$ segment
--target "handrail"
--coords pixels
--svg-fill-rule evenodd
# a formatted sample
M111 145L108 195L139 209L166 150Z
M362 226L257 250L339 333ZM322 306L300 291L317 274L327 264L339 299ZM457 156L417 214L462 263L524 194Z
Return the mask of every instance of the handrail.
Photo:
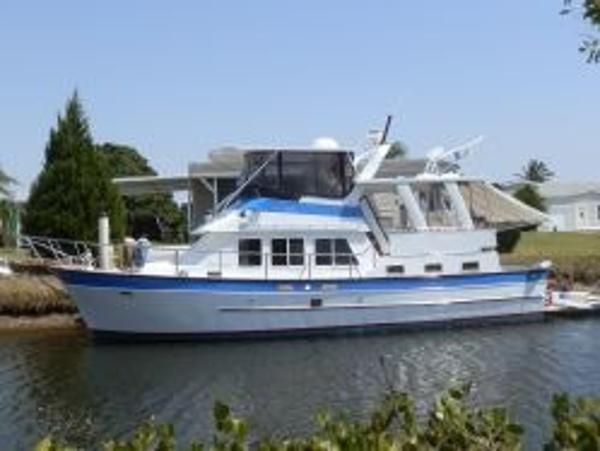
M215 207L216 213L220 212L231 204L231 203L262 171L279 153L278 151L275 151L266 159L264 163L249 176L237 189L228 195Z
M19 238L19 247L27 249L32 253L33 257L42 261L48 261L71 264L81 264L87 266L91 266L97 264L92 250L98 248L98 244L81 240L61 239L37 236L21 235Z

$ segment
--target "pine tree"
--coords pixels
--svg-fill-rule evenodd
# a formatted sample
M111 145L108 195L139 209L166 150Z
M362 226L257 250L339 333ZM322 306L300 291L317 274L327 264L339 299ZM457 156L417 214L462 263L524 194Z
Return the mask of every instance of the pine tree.
M112 238L119 238L123 236L124 213L122 201L116 187L112 184L105 161L99 154L94 145L88 122L76 91L66 105L64 116L59 115L56 128L52 129L46 149L44 167L33 185L26 209L24 220L24 229L27 234L60 238L93 241L97 240L97 222L101 214L106 213L110 218Z

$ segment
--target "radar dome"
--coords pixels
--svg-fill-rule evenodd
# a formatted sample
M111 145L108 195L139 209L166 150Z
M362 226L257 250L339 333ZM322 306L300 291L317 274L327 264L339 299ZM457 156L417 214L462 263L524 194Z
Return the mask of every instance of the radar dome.
M313 143L313 148L317 149L326 150L338 150L340 147L337 141L334 139L330 137L320 137L316 139L315 139Z

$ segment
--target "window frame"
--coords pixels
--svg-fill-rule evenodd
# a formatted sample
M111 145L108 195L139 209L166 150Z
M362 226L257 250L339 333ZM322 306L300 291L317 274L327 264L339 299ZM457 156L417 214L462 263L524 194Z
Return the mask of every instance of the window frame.
M470 260L472 261L463 261L462 264L462 271L465 272L479 272L480 270L480 262L475 260Z
M262 250L262 238L239 238L238 241L238 267L260 267L263 265ZM248 249L243 249L243 244L248 244L252 242L258 242L258 250ZM247 247L253 247L252 245Z
M429 274L433 274L442 273L443 271L443 267L442 263L435 262L437 263L426 263L424 266L424 272Z
M358 260L351 247L349 241L345 238L316 238L314 242L315 246L315 266L322 266L345 267L352 266L358 266ZM327 250L319 251L319 244L324 244L327 243ZM347 252L338 251L338 247L347 246ZM343 246L339 244L343 242Z
M271 238L271 266L275 267L292 266L290 267L304 266L305 262L305 253L304 238ZM284 243L283 250L275 252L275 242ZM292 248L298 245L299 244L300 251L296 252L292 252Z

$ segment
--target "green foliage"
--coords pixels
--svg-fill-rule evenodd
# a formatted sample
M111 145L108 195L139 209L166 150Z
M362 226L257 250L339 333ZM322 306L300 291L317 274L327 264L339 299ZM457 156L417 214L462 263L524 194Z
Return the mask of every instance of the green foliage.
M87 120L76 92L68 101L64 116L59 115L56 128L51 130L49 141L46 148L44 166L33 185L27 205L23 223L26 234L82 240L95 241L97 237L97 221L101 214L105 213L109 216L113 238L119 238L123 236L124 211L122 202L116 187L112 184L106 162L95 149Z
M15 247L17 243L17 234L19 219L19 212L17 204L10 200L0 199L0 245L10 247Z
M546 211L546 209L543 197L540 195L537 189L534 185L529 184L525 184L514 193L514 197L519 200L525 204L534 208L541 211Z
M577 1L569 0L564 0L565 9L561 10L561 14L570 14L574 12L580 13L583 20L587 22L595 29L596 33L600 33L600 0L581 0ZM578 50L587 56L587 63L600 63L600 35L589 35L584 38Z
M543 183L549 180L555 176L554 172L550 170L546 163L540 160L532 159L521 169L521 173L515 175L523 181L538 183Z
M317 431L308 437L277 440L263 440L252 444L248 437L248 423L234 416L226 405L217 402L214 408L215 433L210 444L190 443L187 450L240 451L252 448L262 451L357 450L473 450L521 450L522 428L511 421L503 408L480 409L468 406L466 400L470 387L466 385L449 390L434 402L426 418L420 420L413 401L407 394L393 390L386 395L377 409L364 421L353 421L342 417L336 418L325 412L316 417ZM170 451L176 449L175 431L171 425L161 425L151 421L141 426L130 439L119 441L111 440L104 443L103 449L113 451ZM38 444L37 451L65 451L71 449L50 438L46 438Z
M126 235L136 237L144 236L155 241L181 242L184 238L185 218L170 194L148 194L123 198L126 212ZM151 167L147 159L142 156L137 150L131 147L108 143L96 147L107 163L111 178L134 176L141 176L156 175L156 171Z
M554 395L552 406L552 414L555 422L553 434L551 441L545 445L545 449L549 451L560 450L596 450L600 449L600 399L588 399L580 398L573 401L567 394Z
M12 178L5 173L1 167L0 168L0 197L5 196L9 196L10 194L9 186L15 183L15 179Z
M498 252L503 253L508 253L513 251L517 245L521 237L522 230L518 229L509 229L507 230L498 231L496 236L497 238L497 246Z
M396 159L405 158L408 154L408 148L406 144L400 141L396 141L391 144L389 151L386 156L386 159Z

